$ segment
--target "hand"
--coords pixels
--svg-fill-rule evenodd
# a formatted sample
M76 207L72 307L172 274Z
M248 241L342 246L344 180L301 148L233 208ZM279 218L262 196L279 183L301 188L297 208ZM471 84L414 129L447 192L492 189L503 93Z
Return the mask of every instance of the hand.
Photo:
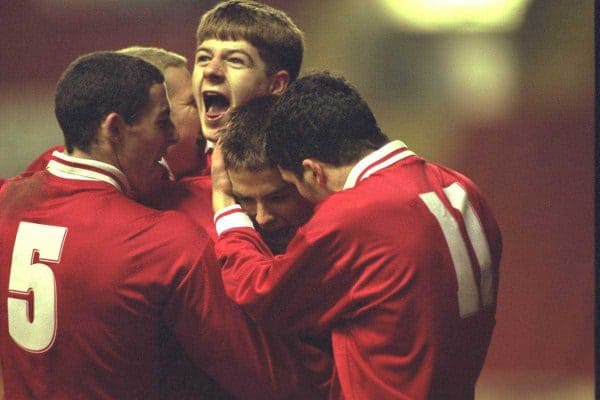
M221 142L218 140L215 145L212 155L211 162L212 195L213 205L213 211L218 211L223 208L230 206L236 203L232 193L232 186L226 169L224 165Z

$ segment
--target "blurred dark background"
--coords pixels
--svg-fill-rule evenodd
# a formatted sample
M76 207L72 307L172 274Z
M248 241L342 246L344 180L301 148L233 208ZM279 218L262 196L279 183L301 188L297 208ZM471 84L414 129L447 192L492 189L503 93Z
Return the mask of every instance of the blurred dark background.
M591 0L519 1L484 1L458 2L485 5L487 17L496 12L495 4L505 3L517 9L516 18L486 28L470 23L438 29L410 25L406 12L413 11L430 25L439 14L454 15L453 11L429 12L407 1L311 0L277 0L264 2L285 10L306 33L306 50L303 71L326 69L345 76L358 87L372 107L384 131L391 137L402 139L420 155L463 172L481 186L495 210L505 238L496 329L478 391L478 399L592 399L594 388L594 70L594 5ZM112 50L136 44L165 47L193 59L196 26L202 12L216 1L132 0L12 1L0 2L0 178L19 174L38 153L63 140L53 114L53 92L55 83L68 64L80 54L97 50ZM403 19L397 18L395 12L405 13Z

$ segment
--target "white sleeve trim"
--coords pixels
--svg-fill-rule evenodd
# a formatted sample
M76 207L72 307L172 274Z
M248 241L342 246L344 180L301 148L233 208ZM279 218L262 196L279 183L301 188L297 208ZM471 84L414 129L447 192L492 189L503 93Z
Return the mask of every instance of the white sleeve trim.
M224 232L230 229L248 227L254 229L254 226L249 216L244 212L238 204L226 207L216 212L214 216L214 219L216 230L219 236Z

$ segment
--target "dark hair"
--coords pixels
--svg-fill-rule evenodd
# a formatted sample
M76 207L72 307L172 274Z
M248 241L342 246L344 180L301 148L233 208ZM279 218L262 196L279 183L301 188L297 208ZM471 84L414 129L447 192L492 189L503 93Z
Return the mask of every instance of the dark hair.
M270 111L278 96L273 95L256 97L233 109L228 126L219 134L222 145L225 168L236 170L243 169L253 171L259 171L276 166L266 155L266 137L265 129L268 123Z
M65 146L70 153L75 147L88 152L103 118L111 112L119 113L128 124L135 121L139 113L149 102L149 90L152 85L164 81L162 73L155 67L139 58L113 52L93 52L79 57L69 65L62 75L57 85L55 97L55 114L65 138Z
M289 74L292 81L296 79L299 73L302 61L304 45L302 32L284 12L264 4L252 1L238 0L230 0L218 4L201 16L196 36L198 46L207 39L232 40L245 40L257 48L259 54L267 66L269 76L280 70L286 70Z
M270 124L267 130L267 154L279 166L294 173L298 176L302 175L302 159L314 158L335 166L343 166L361 160L367 150L375 150L387 143L389 139L380 129L372 112L357 90L343 78L334 76L326 71L305 76L292 83L279 98L272 110Z

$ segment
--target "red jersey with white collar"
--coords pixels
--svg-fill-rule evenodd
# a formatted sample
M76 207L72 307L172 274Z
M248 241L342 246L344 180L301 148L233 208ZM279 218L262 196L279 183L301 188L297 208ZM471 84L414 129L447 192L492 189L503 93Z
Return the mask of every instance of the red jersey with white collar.
M445 167L427 162L413 153L401 141L393 141L361 160L349 174L344 189L329 196L316 207L313 217L299 230L283 255L272 257L245 214L236 205L219 211L214 218L220 237L214 249L224 265L222 272L228 294L260 323L271 330L316 335L331 333L336 376L329 397L336 399L473 399L476 381L482 368L494 326L501 250L501 235L494 216L476 186L466 177Z
M161 210L175 210L180 211L188 216L196 224L206 230L212 240L216 240L218 236L216 232L213 220L211 177L210 176L210 153L213 147L207 147L205 162L203 169L196 176L186 176L179 179L168 184L168 187L161 193L157 193L155 197L145 202L149 206ZM45 169L52 156L53 151L64 152L64 145L59 145L51 148L40 154L27 168L25 173L33 173ZM166 162L163 164L168 169Z
M148 208L128 198L129 188L125 176L113 166L96 161L78 159L55 151L46 170L9 180L0 190L0 302L0 357L3 368L5 398L10 399L34 398L45 399L85 398L110 399L216 398L198 379L215 380L237 397L247 399L319 398L312 384L314 377L303 368L305 360L297 360L287 343L263 333L225 295L211 240L182 214L172 211L162 212ZM184 353L204 374L179 376L184 370L169 371L188 364L177 357Z
M49 162L52 158L52 154L56 151L60 152L64 152L66 146L62 145L57 145L48 149L39 155L30 163L26 169L25 173L34 173L38 171L44 170Z

